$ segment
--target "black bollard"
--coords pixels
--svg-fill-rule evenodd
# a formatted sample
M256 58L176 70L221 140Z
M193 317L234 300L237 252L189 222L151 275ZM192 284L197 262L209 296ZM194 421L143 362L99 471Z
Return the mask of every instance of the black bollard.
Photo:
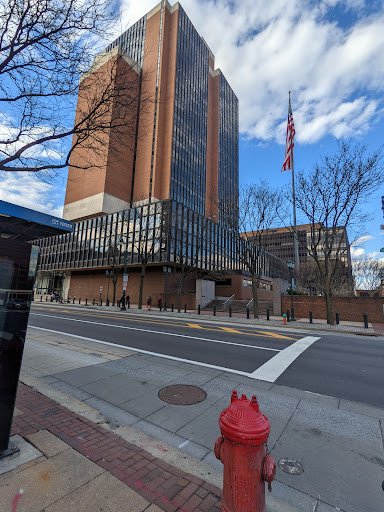
M199 303L198 308L198 315L202 314L201 313L201 307Z
M85 304L87 307L87 299L86 297Z
M216 316L216 305L214 305L213 308L213 316Z
M106 306L109 307L109 298L107 298L106 301Z
M309 321L311 325L313 322L313 320L312 311L309 311Z
M93 299L93 305L95 305L95 299Z
M48 297L46 295L46 303L48 301Z
M79 306L81 303L81 298L79 298Z
M250 311L248 306L246 309L247 315L247 319L251 318L250 317Z
M100 299L100 306L102 306L102 299Z
M270 313L268 308L267 310L267 321L271 320L270 319Z
M229 317L232 317L232 308L230 305L229 310Z
M287 312L287 322L290 322L290 313L288 309Z
M75 297L73 297L73 300L72 302L74 305L75 301Z
M184 309L184 313L187 313L187 306L185 303Z
M339 314L337 311L335 315L336 317L336 324L339 325Z
M172 302L171 307L171 311L174 312L174 305Z
M368 318L367 313L364 313L364 327L367 328L368 328Z
M40 302L42 302L42 294L40 297Z

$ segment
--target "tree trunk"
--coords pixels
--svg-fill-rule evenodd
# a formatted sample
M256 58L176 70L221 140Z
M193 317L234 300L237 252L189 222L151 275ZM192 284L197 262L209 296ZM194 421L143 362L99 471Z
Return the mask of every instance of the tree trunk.
M146 263L142 263L141 270L140 282L139 291L139 296L138 309L142 309L143 291L144 279L145 275Z
M177 288L178 305L178 312L182 311L181 310L181 304L182 288L182 283L181 285L179 284Z
M327 320L327 324L332 325L334 325L333 313L333 309L332 294L330 291L325 289L324 292L326 300L326 308Z
M116 300L116 290L117 280L116 282L113 278L113 304L111 305L115 306Z
M253 301L253 306L254 318L259 318L259 313L258 294L258 289L259 279L257 279L255 275L252 275L252 287Z

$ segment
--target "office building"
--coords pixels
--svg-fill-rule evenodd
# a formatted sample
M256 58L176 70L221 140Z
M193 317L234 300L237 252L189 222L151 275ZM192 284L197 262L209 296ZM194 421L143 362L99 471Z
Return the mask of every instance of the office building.
M117 266L123 267L126 258L129 272L128 293L133 301L137 301L141 262L145 259L147 264L144 296L160 293L164 285L163 264L172 264L173 272L183 266L191 266L202 277L216 273L232 272L231 277L227 279L228 289L221 293L231 294L232 284L243 282L237 244L221 212L237 210L239 182L238 141L239 137L238 100L221 71L215 68L215 59L205 40L200 36L179 3L172 6L166 1L162 1L114 41L96 59L91 69L82 77L77 108L77 119L92 105L92 93L97 94L97 80L113 78L112 88L128 82L131 86L127 100L127 108L121 112L117 105L105 116L112 126L95 141L92 152L88 145L79 143L71 155L63 217L74 222L74 234L42 241L38 290L43 293L48 291L50 282L61 282L52 278L52 273L66 274L63 283L64 295L91 299L101 297L105 300L109 284L106 274L112 252ZM285 265L271 255L265 254L263 275L269 280L286 274ZM116 116L126 120L126 132L118 137L113 127ZM185 303L192 305L195 286L193 282L186 291ZM117 285L121 296L122 271ZM172 274L168 285L172 288Z

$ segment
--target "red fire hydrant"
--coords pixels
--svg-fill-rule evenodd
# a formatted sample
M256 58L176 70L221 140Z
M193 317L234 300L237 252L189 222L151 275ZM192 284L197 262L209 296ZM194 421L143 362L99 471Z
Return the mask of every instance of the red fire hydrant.
M231 398L231 405L221 413L219 423L222 436L217 439L214 449L217 459L221 460L224 466L224 474L222 508L222 512L266 512L265 493L265 483L266 481L271 492L271 483L274 479L276 471L276 463L268 452L267 443L270 431L270 425L268 419L260 412L258 403L255 394L249 401L243 393L242 398L238 398L237 392L233 390Z

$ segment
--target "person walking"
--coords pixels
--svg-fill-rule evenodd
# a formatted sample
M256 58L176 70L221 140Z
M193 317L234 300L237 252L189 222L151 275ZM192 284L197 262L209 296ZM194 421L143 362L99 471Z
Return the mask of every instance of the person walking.
M151 309L151 307L152 299L150 295L147 301L147 310L150 311Z
M159 296L158 301L158 305L160 312L162 309L162 298L163 297Z

